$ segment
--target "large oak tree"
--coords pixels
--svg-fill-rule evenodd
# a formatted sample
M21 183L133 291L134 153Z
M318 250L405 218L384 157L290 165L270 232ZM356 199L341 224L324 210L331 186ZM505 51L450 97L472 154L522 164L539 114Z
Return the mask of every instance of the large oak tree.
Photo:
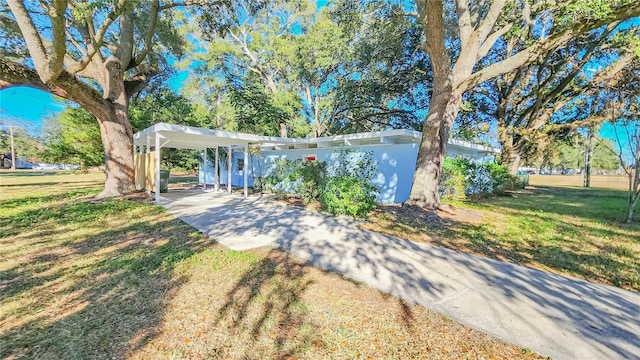
M640 15L640 3L634 0L623 0L608 2L589 0L570 1L496 0L490 1L444 0L416 0L417 13L425 33L424 49L429 55L433 73L433 85L430 106L423 127L423 137L420 145L411 192L407 204L430 208L439 208L439 181L442 161L453 124L459 111L463 96L467 91L484 82L522 67L551 52L575 38L610 23ZM504 47L505 38L514 36L519 37L523 45L488 66L477 66L493 50Z
M26 2L19 0L2 0L0 12L0 89L15 86L27 86L41 89L75 102L93 114L98 121L106 160L106 177L105 188L99 197L118 196L135 190L134 179L132 129L129 120L128 108L130 97L146 85L150 78L159 71L159 64L166 64L165 54L180 54L183 41L172 25L182 13L174 9L181 4L157 0L141 1L120 0L114 1L46 0L35 2Z

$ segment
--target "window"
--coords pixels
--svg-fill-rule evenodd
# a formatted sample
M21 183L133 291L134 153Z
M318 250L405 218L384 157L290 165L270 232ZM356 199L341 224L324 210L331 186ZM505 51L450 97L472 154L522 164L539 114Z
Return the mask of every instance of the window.
M308 155L304 155L303 160L306 162L310 162L318 160L315 154L310 154Z
M238 171L244 171L244 159L237 159L237 167Z

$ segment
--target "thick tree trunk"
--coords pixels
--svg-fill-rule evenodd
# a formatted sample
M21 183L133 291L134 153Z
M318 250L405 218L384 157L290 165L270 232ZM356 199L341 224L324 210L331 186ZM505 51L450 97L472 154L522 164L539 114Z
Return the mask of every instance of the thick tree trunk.
M106 175L105 188L98 196L99 198L120 196L135 191L135 174L133 158L133 132L130 124L128 112L128 96L125 90L122 68L118 62L114 62L107 66L109 79L105 93L109 95L107 99L111 106L108 112L103 109L89 109L98 119L105 156Z
M442 163L446 153L446 148L449 138L452 125L458 113L462 97L460 93L455 93L449 85L439 86L434 86L434 92L430 104L430 108L423 126L423 134L418 153L417 161L410 195L405 204L430 209L437 209L440 205L439 182Z
M500 158L500 163L507 168L508 172L512 175L516 176L521 160L521 156L518 150L514 145L513 140L513 135L508 133L505 129L499 129L499 139L501 146L502 150Z
M99 198L120 196L131 192L135 190L135 173L133 165L133 134L126 110L124 113L116 110L111 118L103 119L98 119L105 155L106 177L104 190L97 197Z

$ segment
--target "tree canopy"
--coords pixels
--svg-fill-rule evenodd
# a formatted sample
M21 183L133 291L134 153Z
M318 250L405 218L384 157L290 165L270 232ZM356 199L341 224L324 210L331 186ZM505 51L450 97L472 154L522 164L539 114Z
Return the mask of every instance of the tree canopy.
M339 2L317 10L310 2L275 1L250 16L237 16L238 21L227 28L225 35L203 43L206 51L196 55L194 72L186 92L203 103L203 107L215 112L216 126L220 128L253 129L259 133L274 134L273 123L264 128L263 115L272 114L279 120L278 134L285 136L291 134L319 136L330 134L396 127L413 127L420 122L418 111L426 106L426 88L423 84L429 79L424 63L424 53L415 51L422 33L416 21L406 16L400 7L387 4ZM248 4L240 1L239 11L247 13ZM256 107L258 103L266 104L263 108ZM253 116L252 123L243 124ZM206 40L207 31L200 35Z

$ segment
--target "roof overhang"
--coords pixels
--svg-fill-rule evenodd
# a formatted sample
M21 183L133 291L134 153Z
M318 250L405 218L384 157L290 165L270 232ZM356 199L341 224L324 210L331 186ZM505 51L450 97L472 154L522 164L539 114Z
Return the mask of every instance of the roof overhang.
M154 142L157 134L160 138L162 143L161 147L189 149L204 149L219 146L225 147L232 146L245 146L256 144L266 148L282 149L297 148L325 148L341 146L353 146L379 144L404 144L419 143L422 137L422 132L403 129L340 135L324 137L308 138L290 138L266 136L261 136L252 134L209 129L163 123L158 123L133 135L134 145L139 146L145 146ZM481 152L492 153L499 153L500 149L489 147L455 139L450 139L449 144Z

